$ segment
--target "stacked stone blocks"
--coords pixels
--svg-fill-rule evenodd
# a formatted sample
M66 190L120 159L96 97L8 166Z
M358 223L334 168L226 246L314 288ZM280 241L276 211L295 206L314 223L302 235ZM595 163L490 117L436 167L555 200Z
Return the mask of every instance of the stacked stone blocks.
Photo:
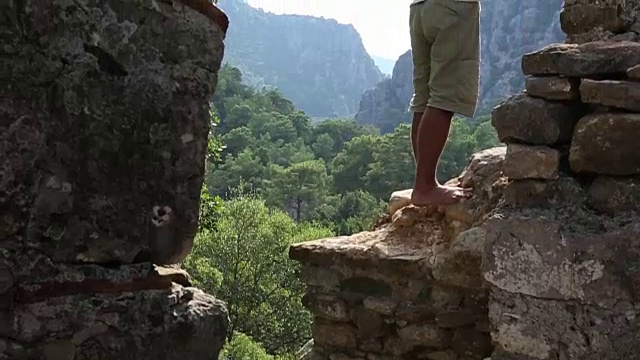
M640 359L638 348L640 337L640 174L640 79L638 75L640 60L640 43L631 41L595 41L579 44L554 44L522 57L522 69L527 78L525 92L509 99L494 109L492 120L501 140L507 144L505 174L509 179L503 203L488 222L483 274L490 287L489 314L494 352L492 360L569 359ZM580 5L582 10L597 8L600 12L589 19L613 26L604 2ZM568 1L565 10L575 5L575 1Z
M443 360L481 360L492 354L488 318L488 290L482 278L481 267L485 230L483 225L488 213L500 199L503 186L501 169L506 148L488 149L475 155L466 171L457 181L477 189L473 199L442 212L432 209L407 206L409 192L403 191L393 195L389 210L390 220L375 230L349 236L326 239L294 245L290 250L290 257L303 263L301 279L308 285L304 303L314 315L313 330L314 345L311 360L399 360L420 359Z

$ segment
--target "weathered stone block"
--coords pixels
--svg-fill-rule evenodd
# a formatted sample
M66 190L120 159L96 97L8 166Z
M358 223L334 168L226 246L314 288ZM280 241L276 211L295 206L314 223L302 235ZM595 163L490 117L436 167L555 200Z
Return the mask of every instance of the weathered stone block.
M14 283L14 275L12 270L8 262L4 260L0 257L0 296L5 296L1 294L3 294L13 287Z
M560 301L535 297L524 296L495 289L492 293L490 317L495 330L491 334L497 350L492 358L508 360L515 359L536 359L540 360L569 359L601 360L606 359L637 359L637 341L640 336L640 328L638 320L640 312L629 303L621 302L615 307L606 309L587 305L578 302Z
M640 64L637 65L632 67L628 69L626 73L629 78L638 81L636 80L640 80Z
M481 269L482 256L484 247L484 242L486 233L484 227L474 227L458 235L452 242L448 251L436 255L433 260L433 277L441 283L454 286L471 289L482 289L485 285L482 280Z
M543 98L549 100L574 100L579 98L579 93L578 89L580 81L577 79L562 77L547 77L527 76L525 82L526 95L533 97Z
M579 208L571 208L564 211L527 210L498 216L489 221L487 228L487 246L483 265L485 278L493 288L534 297L572 301L608 308L625 301L632 302L636 295L634 287L640 285L640 271L637 264L640 259L640 218L626 220L627 225L612 226L611 230L597 229L602 219ZM620 275L627 279L621 282Z
M194 288L187 288L177 285L169 290L152 290L129 292L125 297L120 293L112 294L78 295L62 296L28 304L17 304L11 338L24 344L38 342L43 345L26 347L23 352L13 354L15 359L38 359L53 355L79 359L87 354L109 354L109 358L128 360L141 359L201 359L210 358L213 352L222 348L229 322L225 305L214 297ZM108 343L99 340L108 339Z
M385 323L379 313L374 312L362 307L357 307L351 311L351 317L357 328L357 334L359 338L374 338L384 336Z
M640 134L640 114L608 113L587 115L581 119L576 126L571 146L569 160L572 169L577 172L587 172L612 175L625 175L640 174L640 142L637 135Z
M603 3L597 3L565 5L560 14L561 29L567 34L578 34L587 32L594 28L600 28L613 33L617 33L625 29L625 23L620 17L620 0L609 0Z
M511 179L542 179L551 180L558 179L560 175L559 170L560 170L561 154L559 150L544 146L534 146L515 144L509 144L507 148L507 152L505 160L504 174Z
M346 303L344 301L333 296L328 295L307 293L303 298L303 304L317 317L338 322L346 322L350 321L349 310Z
M436 323L439 327L444 328L454 328L466 326L472 324L476 321L477 316L474 312L468 309L463 309L459 310L453 310L441 312L436 315Z
M355 349L357 345L356 340L356 333L357 329L350 325L342 323L332 323L321 319L315 318L312 327L312 332L315 345L325 346L326 345L349 349L350 348Z
M476 330L472 328L461 328L456 330L452 339L452 343L451 347L456 354L466 359L476 359L481 360L491 355L493 348L490 335Z
M605 80L599 81L584 79L580 86L580 93L582 101L586 103L591 103L611 107L615 107L637 112L640 112L640 82Z
M310 265L305 265L302 269L300 277L303 282L308 285L311 286L319 287L326 290L338 290L342 277L336 270Z
M563 102L553 102L531 97L523 94L519 94L498 105L492 112L492 124L496 129L501 142L519 142L536 145L550 145L569 142L574 126L580 115L571 105Z
M554 181L536 180L516 180L509 183L505 189L504 194L505 203L512 206L531 207L554 207L569 203L576 206L580 206L585 203L586 196L585 192L577 181L570 177L562 177Z
M561 75L571 77L585 77L602 76L616 74L623 74L631 67L640 63L640 43L627 41L619 42L592 42L578 45L574 44L553 44L535 52L525 54L522 59L522 69L525 75Z
M632 211L640 212L640 178L623 178L607 177L601 176L595 180L589 189L589 195L588 199L590 206L599 211L612 214L617 212Z
M395 314L396 320L402 322L407 323L419 323L433 321L436 315L434 306L430 304L401 304L398 308Z
M377 312L381 314L390 316L390 315L394 314L395 310L397 307L398 303L390 299L369 297L363 299L363 306L367 309Z
M412 324L397 330L399 339L409 345L416 346L421 346L433 348L446 348L450 343L452 335L449 331L442 329L431 323L427 323L423 324Z

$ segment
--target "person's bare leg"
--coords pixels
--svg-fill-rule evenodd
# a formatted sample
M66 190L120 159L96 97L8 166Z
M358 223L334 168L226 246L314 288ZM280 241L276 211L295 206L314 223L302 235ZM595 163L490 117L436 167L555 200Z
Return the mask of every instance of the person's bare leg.
M417 166L418 152L418 144L417 146L418 136L419 126L421 122L424 112L414 112L413 115L411 130L411 140L414 159Z
M450 205L455 203L469 195L464 189L457 187L443 186L438 183L436 176L437 166L448 137L453 113L448 111L430 107L427 107L419 124L417 138L417 161L416 174L411 201L414 206L424 206L431 205L435 206Z

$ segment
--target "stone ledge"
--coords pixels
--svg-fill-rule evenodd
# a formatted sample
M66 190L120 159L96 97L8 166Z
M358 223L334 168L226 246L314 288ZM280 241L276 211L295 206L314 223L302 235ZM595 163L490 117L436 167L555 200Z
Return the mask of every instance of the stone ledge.
M611 80L605 80L597 81L588 79L584 79L581 83L580 88L580 95L583 102L618 108L636 112L640 112L640 82Z
M522 70L525 75L559 75L573 77L581 77L608 76L618 74L624 74L630 68L640 63L640 43L628 41L613 42L597 41L579 45L573 44L553 44L531 53L525 54L522 58Z
M173 282L187 287L191 286L190 277L184 270L156 267L148 263L144 264L124 265L115 269L110 269L95 265L67 266L57 266L58 273L47 276L39 277L37 282L26 281L17 284L16 299L17 303L32 303L51 298L85 294L114 294L145 290L171 289Z

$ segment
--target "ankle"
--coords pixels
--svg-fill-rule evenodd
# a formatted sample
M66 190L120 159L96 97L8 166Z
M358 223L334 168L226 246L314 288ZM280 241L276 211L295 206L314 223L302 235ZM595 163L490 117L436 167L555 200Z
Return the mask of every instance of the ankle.
M428 192L438 187L440 185L435 181L431 182L426 182L416 183L414 186L414 191L417 192L423 193Z

